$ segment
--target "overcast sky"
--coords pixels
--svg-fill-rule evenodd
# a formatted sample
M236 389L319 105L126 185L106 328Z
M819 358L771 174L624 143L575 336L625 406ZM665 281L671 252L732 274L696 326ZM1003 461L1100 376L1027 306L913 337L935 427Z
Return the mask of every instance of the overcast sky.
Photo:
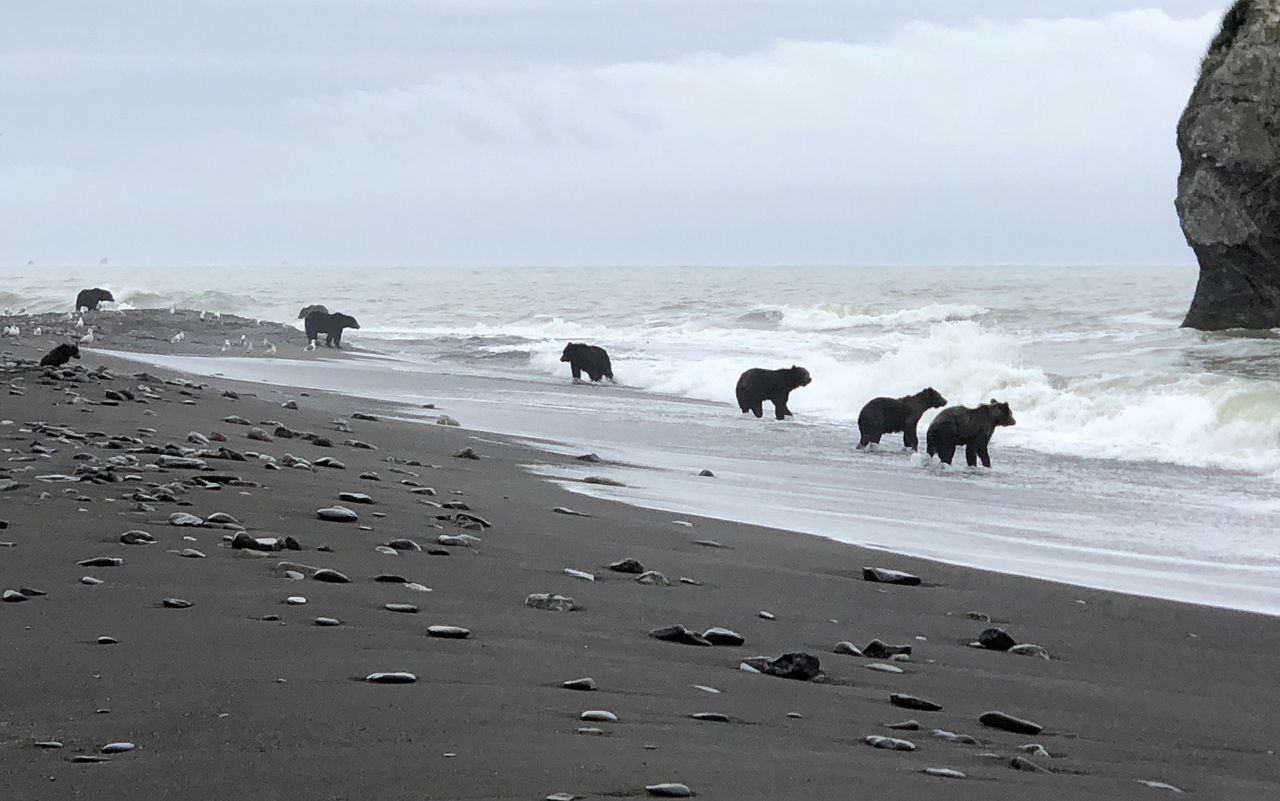
M1178 165L1173 130L1226 0L1156 0L1141 6L1117 0L911 0L131 0L8 2L0 18L0 264L96 262L103 255L120 264L663 264L1188 263L1172 204Z

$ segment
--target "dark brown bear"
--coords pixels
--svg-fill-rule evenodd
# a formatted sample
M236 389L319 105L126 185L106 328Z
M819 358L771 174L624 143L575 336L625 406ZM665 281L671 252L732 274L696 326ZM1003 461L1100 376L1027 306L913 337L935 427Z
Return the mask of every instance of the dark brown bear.
M341 338L343 330L347 328L360 329L359 325L355 318L341 313L327 313L314 311L306 316L304 324L308 342L317 342L319 334L324 334L326 338L325 346L341 349Z
M755 368L745 371L738 380L735 391L739 407L743 413L751 412L758 418L763 417L763 402L768 399L774 405L776 419L781 420L793 415L786 404L791 391L797 388L807 386L811 381L810 373L804 368L794 365L790 368L774 370Z
M326 314L329 313L327 307L321 304L316 304L303 307L299 313L297 319L304 320L310 314L318 311Z
M879 444L881 437L887 433L903 432L904 446L913 450L918 450L917 425L923 413L929 409L945 407L947 400L931 386L915 394L899 398L879 397L867 403L860 412L858 419L861 443L856 447L861 450L869 444Z
M1013 426L1016 422L1008 404L993 400L976 408L954 407L944 409L929 426L926 437L927 451L930 456L937 455L942 462L951 464L956 448L962 445L966 447L966 461L969 466L975 466L980 458L984 467L990 468L991 464L988 452L988 444L997 426Z
M47 353L40 361L40 366L61 366L67 363L71 359L80 359L81 357L78 344L66 344L64 343L57 346Z
M114 302L115 300L111 292L107 290L99 288L83 289L78 293L76 301L76 312L85 309L91 311L96 311L100 302Z
M598 382L607 377L610 381L614 380L610 359L607 352L603 348L582 343L568 343L564 349L560 361L569 363L574 381L580 381L583 371L587 373L592 382Z

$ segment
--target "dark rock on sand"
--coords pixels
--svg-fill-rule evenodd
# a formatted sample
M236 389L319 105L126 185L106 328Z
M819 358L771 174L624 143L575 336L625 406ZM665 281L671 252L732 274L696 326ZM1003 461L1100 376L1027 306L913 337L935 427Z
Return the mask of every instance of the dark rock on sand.
M134 750L136 745L130 742L113 742L105 745L100 749L102 753L107 754L122 753Z
M77 562L77 566L88 567L114 567L123 566L124 560L118 557L94 557Z
M387 603L383 605L385 610L400 613L414 614L420 612L417 606L411 604L397 603Z
M170 525L181 527L196 527L201 526L205 523L203 519L194 515L183 512L175 512L169 516L168 521Z
M912 652L912 646L906 645L888 645L877 639L874 639L861 649L863 655L869 658L876 659L888 659L897 655L910 655Z
M406 577L395 574L377 574L371 580L376 583L386 583L405 584L409 583Z
M723 713L713 712L702 712L698 713L693 713L690 715L691 719L707 722L728 723L732 721L729 716Z
M883 724L885 728L896 730L916 731L920 729L920 723L914 719L903 721Z
M669 626L656 628L649 631L648 636L655 639L689 645L710 647L712 643L702 636L689 630L682 623Z
M1010 766L1015 770L1036 773L1048 773L1052 771L1024 757L1016 756L1009 761Z
M706 630L702 635L703 638L715 646L741 646L745 644L745 638L736 632L723 627L714 627Z
M912 574L900 571L876 567L863 567L862 572L865 581L909 586L917 586L921 584L921 580Z
M1049 660L1051 659L1047 649L1039 645L1027 643L1015 645L1009 649L1009 653L1017 655Z
M428 627L428 636L436 638L461 639L465 639L471 637L471 631L465 628L451 625L435 625Z
M1044 729L1040 724L1027 720L1018 718L1000 711L990 711L981 715L979 721L982 725L1019 734L1032 735L1038 734Z
M349 583L349 578L340 572L330 569L321 569L316 571L312 574L312 578L319 581L330 583Z
M468 447L460 450L454 453L452 457L456 458L472 460L479 460L481 457L476 453L474 449Z
M593 691L597 689L597 684L593 678L585 677L583 678L567 681L562 684L562 688L579 691Z
M608 565L608 569L615 572L630 574L641 574L645 572L644 568L640 562L632 558L624 558Z
M986 629L979 634L977 641L981 647L989 650L1002 651L1007 651L1016 645L1016 641L1006 632L1000 628L993 627Z
M698 474L699 477L715 477L715 474L711 470L707 469L702 469Z
M187 600L178 598L167 598L162 601L162 606L166 608L179 609L184 609L192 607L193 603Z
M387 546L398 551L423 551L422 547L414 541L409 539L399 538L388 541Z
M864 742L873 747L880 749L912 752L918 749L916 745L910 741L894 738L874 735L864 738Z
M366 681L371 683L388 684L401 684L414 683L418 680L414 674L406 672L380 672L370 674L366 677Z
M313 623L318 627L336 627L341 625L341 621L339 619L330 617L316 617Z
M833 648L833 652L838 654L854 656L860 657L864 656L863 652L853 644L847 641L842 641L835 644Z
M890 703L896 706L908 709L922 711L929 711L933 712L942 710L942 706L934 702L928 700L905 694L894 693L890 695Z
M18 591L10 589L6 589L0 599L4 602L13 603L24 602L28 600L28 596Z
M559 612L568 612L573 611L577 608L573 598L551 593L534 593L528 595L525 600L525 605L535 609Z
M744 660L745 664L757 671L764 674L777 677L801 681L813 680L821 675L819 659L815 656L801 652L790 652L773 659L766 657L754 657Z
M650 570L643 573L636 577L636 581L639 583L652 586L670 586L670 582L665 575L658 571L654 570Z
M130 530L121 535L119 539L122 544L133 545L145 545L154 544L156 541L155 537L146 532L138 530Z
M687 798L693 796L693 792L687 785L679 783L662 783L646 786L646 792L650 795L655 797L674 798Z
M930 768L923 769L923 773L930 776L942 778L957 779L963 779L968 777L964 773L956 770L943 768Z
M1185 238L1197 256L1200 268L1199 281L1183 326L1204 330L1280 328L1280 179L1280 128L1274 124L1280 103L1280 38L1277 34L1277 13L1274 1L1240 0L1232 5L1201 64L1200 76L1177 127L1177 143L1182 165L1175 203Z
M346 502L364 504L374 504L373 498L367 494L354 492L340 492L337 496L339 500Z

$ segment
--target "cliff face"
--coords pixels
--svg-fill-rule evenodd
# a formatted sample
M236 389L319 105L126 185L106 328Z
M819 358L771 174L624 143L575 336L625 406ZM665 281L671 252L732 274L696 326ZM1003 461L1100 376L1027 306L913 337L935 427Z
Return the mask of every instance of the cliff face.
M1203 330L1280 328L1280 0L1237 0L1224 19L1222 30L1209 47L1199 80L1178 125L1177 141L1182 163L1176 206L1185 238L1198 257L1201 277L1183 325Z

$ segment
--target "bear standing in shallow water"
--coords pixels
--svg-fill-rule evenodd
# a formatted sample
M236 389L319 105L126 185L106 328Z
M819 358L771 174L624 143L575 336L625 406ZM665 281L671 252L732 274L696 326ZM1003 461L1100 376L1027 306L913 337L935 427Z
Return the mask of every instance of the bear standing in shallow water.
M341 338L343 330L347 328L360 329L359 325L355 318L341 313L334 313L330 314L318 311L313 311L305 317L305 332L309 343L317 343L319 334L324 334L326 338L325 346L341 349Z
M603 348L582 343L568 343L564 349L560 361L570 363L574 382L581 381L581 374L586 371L592 382L598 382L603 378L607 377L610 381L614 380L611 364L608 354Z
M113 295L107 290L99 288L83 289L78 293L76 301L76 311L78 312L82 309L86 309L90 311L96 311L100 302L115 302Z
M878 397L867 403L862 409L858 418L860 437L859 451L871 443L878 444L885 433L903 432L904 436L904 446L913 450L918 450L917 424L925 411L932 408L940 408L946 405L946 399L931 386L915 394L899 398Z
M776 419L781 420L793 415L786 404L791 390L808 385L811 381L810 373L804 368L794 365L787 369L770 370L759 368L753 368L746 371L740 376L735 389L738 405L743 413L750 411L758 418L763 417L763 401L768 400L774 404Z
M929 426L926 437L928 455L936 455L943 463L951 464L956 448L962 445L966 447L966 461L969 466L976 466L978 459L989 469L991 465L987 446L997 426L1013 426L1016 422L1007 403L1002 403L993 399L988 403L975 408L955 407L944 409Z

